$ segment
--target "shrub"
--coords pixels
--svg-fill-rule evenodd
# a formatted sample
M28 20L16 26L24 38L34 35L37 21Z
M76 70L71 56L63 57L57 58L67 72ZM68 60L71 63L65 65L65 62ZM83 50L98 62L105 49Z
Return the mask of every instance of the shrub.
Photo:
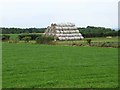
M21 35L18 35L19 40L23 40L23 38L28 37L30 37L30 40L36 40L37 37L42 36L39 34L25 34Z
M104 47L113 47L118 48L119 46L120 45L116 42L93 42L92 41L91 46Z
M51 42L55 39L53 37L47 36L40 36L36 38L36 43L41 44L51 44Z
M31 38L32 37L27 36L22 39L26 42L29 42Z
M17 39L11 39L7 42L10 43L18 43L20 41Z
M9 35L2 35L2 41L7 41L11 38L10 37Z
M87 39L87 42L90 46L91 44L91 39Z

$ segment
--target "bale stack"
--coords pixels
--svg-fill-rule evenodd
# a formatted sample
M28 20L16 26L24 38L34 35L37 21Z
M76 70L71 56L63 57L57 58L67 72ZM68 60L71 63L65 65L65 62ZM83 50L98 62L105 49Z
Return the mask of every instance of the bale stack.
M44 35L48 36L52 36L56 38L54 39L65 40L74 40L83 39L84 38L77 28L76 26L75 28L75 24L71 23L64 23L58 24L54 23L56 24L51 24L51 26L48 26L44 34Z

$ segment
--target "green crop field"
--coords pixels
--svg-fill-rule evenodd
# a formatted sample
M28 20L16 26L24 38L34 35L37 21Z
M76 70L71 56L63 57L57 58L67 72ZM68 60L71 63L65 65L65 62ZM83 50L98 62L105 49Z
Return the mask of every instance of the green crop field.
M117 48L109 48L91 47L87 47L67 46L59 46L31 44L17 43L19 44L11 43L3 43L2 50L3 55L2 68L2 81L3 88L39 88L44 87L71 88L79 87L80 88L113 88L118 87L118 52Z

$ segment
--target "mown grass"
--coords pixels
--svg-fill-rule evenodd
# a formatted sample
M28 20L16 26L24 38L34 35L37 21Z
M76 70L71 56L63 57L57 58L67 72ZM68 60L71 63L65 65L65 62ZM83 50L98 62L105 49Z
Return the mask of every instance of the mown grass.
M2 49L3 57L2 65L3 71L3 84L2 82L3 88L20 88L18 87L24 88L28 88L51 87L56 88L54 87L61 88L73 88L77 87L82 88L113 88L118 87L118 53L116 48L108 48L90 47L86 47L66 46L53 46L47 45L27 44L21 44L7 43L3 43L3 51Z

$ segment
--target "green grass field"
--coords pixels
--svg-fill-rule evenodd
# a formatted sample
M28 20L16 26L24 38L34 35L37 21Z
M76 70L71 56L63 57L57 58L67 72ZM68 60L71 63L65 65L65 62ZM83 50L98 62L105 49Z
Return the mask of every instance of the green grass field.
M117 48L109 48L91 47L87 47L67 46L59 46L45 45L31 44L17 43L19 44L11 43L3 43L2 54L3 52L3 60L2 62L3 70L2 74L3 78L3 88L20 88L18 87L25 88L31 88L36 87L34 88L44 87L71 88L79 87L80 88L113 88L118 87L118 52Z

